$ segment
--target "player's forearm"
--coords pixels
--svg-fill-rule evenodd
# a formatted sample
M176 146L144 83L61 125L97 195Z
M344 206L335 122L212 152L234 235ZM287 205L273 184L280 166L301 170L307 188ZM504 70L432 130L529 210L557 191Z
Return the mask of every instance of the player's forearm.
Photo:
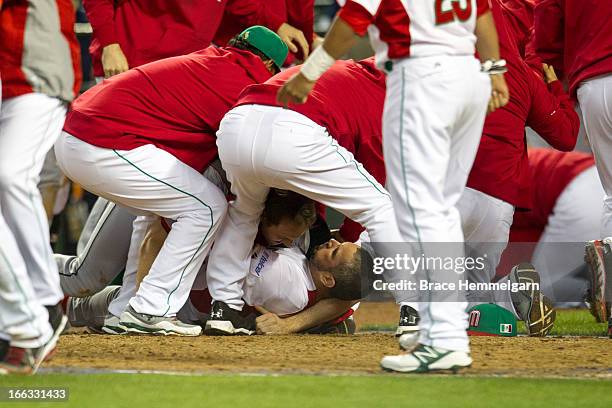
M356 35L351 26L341 18L336 18L325 38L322 46L330 56L337 60L349 51L354 44Z
M301 312L289 317L285 318L286 322L289 326L292 333L297 333L330 321L340 316L348 310L355 302L353 301L345 301L331 298L321 300L311 307L306 309Z
M489 60L500 60L500 55L498 37L492 13L490 11L481 15L477 20L475 33L477 38L476 47L481 62Z

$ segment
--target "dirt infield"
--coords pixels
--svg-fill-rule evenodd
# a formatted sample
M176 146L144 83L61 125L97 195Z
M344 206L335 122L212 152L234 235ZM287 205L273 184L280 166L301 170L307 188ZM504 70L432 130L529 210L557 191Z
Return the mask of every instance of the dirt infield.
M301 373L356 373L375 374L381 372L377 364L383 355L398 353L397 341L391 334L365 333L352 336L322 336L308 335L286 336L210 337L187 338L135 336L107 336L76 333L62 336L59 349L48 367L206 372ZM605 338L546 338L542 339L522 337L507 339L487 337L471 338L475 364L465 375L499 375L553 377L589 377L612 378L612 350L610 340ZM359 326L395 322L395 313L389 313L395 306L371 304L363 307L356 317Z

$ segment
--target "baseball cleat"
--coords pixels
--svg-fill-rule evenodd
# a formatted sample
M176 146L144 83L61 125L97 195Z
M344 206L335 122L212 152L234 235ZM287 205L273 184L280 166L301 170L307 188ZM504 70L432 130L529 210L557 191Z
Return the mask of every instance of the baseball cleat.
M36 348L24 348L12 346L8 347L0 364L0 374L12 374L33 375L37 372L43 362L50 359L54 352L60 335L66 326L68 319L63 313L52 323L53 333L47 342L40 347Z
M382 369L387 371L405 373L425 373L435 371L451 371L455 373L462 369L470 367L472 363L472 359L469 353L458 351L447 350L419 344L414 350L408 353L399 355L383 357L380 364Z
M202 331L200 326L186 324L173 317L161 317L144 314L136 312L130 305L121 315L119 325L124 327L128 334L174 335L175 336L199 336Z
M591 285L587 299L591 312L599 323L607 322L610 317L610 298L606 303L607 277L606 270L612 270L612 237L601 240L588 241L585 246L585 262L587 263L590 274L590 279Z
M525 322L527 330L529 336L544 337L552 330L556 316L551 300L542 294L539 289L540 279L539 275L534 266L529 263L522 263L513 267L510 273L509 278L510 282L516 284L532 284L528 289L515 292L511 292L512 301L519 318Z
M119 335L126 334L127 330L125 326L121 325L119 317L109 314L104 320L104 324L99 332L95 327L87 327L91 330L103 334Z
M407 305L402 305L400 308L400 317L397 329L395 335L399 337L407 333L418 332L419 328L418 324L420 320L418 312L413 308Z
M210 318L206 323L204 331L204 335L251 335L255 334L255 323L254 316L251 315L246 317L242 316L239 311L233 309L223 302L219 301L214 301L212 307Z

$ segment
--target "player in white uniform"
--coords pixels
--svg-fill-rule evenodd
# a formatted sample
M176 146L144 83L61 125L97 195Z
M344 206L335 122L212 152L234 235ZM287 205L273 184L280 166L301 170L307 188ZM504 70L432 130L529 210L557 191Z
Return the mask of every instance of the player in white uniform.
M254 247L248 275L243 285L245 303L267 312L257 318L258 332L262 334L284 334L301 332L320 325L323 321L314 317L307 309L314 304L324 299L340 297L358 300L361 296L361 279L358 268L353 270L347 275L340 275L336 269L327 270L328 262L326 257L338 247L345 256L351 256L353 252L359 250L359 246L352 243L342 243L332 240L324 245L319 246L315 252L313 259L309 261L299 247L283 248L275 250L258 244ZM103 326L108 305L118 296L119 286L109 286L97 294L83 298L68 298L67 311L72 326L76 327L87 326L95 330ZM210 316L206 313L199 311L189 299L177 314L177 318L188 324L202 323ZM206 288L204 267L194 282L194 290L202 290Z
M316 81L353 43L355 34L363 35L368 31L376 53L377 65L387 71L387 93L383 118L383 141L387 175L387 186L393 198L397 221L403 238L406 242L415 243L419 254L459 257L463 255L462 244L448 245L442 249L430 243L463 242L460 219L456 204L464 189L480 138L488 101L490 110L506 105L509 94L503 77L504 65L499 59L497 35L487 1L475 0L456 1L348 0L340 13L323 43L308 59L299 73L281 89L278 96L280 103L303 102ZM467 324L466 304L461 294L444 298L438 292L433 303L429 291L420 307L421 316L419 344L408 354L383 358L381 364L384 369L405 372L419 372L466 367L470 365L469 342L465 331ZM458 280L459 276L452 272L441 275L442 270L426 271L424 276L430 281ZM485 71L491 73L490 80L481 73L481 65L474 58L475 49L479 54Z

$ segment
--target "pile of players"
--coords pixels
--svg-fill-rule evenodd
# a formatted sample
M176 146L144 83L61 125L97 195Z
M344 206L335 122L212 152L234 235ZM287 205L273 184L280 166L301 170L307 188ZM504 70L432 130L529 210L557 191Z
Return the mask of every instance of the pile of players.
M31 200L12 203L32 216L27 221L1 209L16 243L8 250L2 234L2 332L7 335L1 371L34 372L54 346L66 320L58 303L64 294L71 296L66 307L72 323L108 333L170 334L183 336L313 332L353 333L352 310L369 291L373 256L392 256L400 251L419 256L488 254L486 268L467 272L469 281L491 282L508 240L514 212L534 207L524 127L531 127L556 149L570 152L575 146L580 122L572 99L578 91L584 122L607 198L612 194L612 177L605 160L610 112L604 112L606 85L611 79L612 55L606 54L606 9L590 13L569 1L560 9L554 0L542 0L534 10L527 0L468 1L463 9L459 3L403 6L396 2L348 0L321 46L302 64L283 70L290 50L305 59L315 38L311 30L305 42L300 31L256 12L227 9L222 21L239 17L241 23L261 23L238 32L225 46L193 47L204 40L197 36L172 56L162 40L124 38L128 33L109 29L99 3L91 1L90 18L94 31L93 49L107 78L73 102L54 149L62 173L100 198L76 257L56 256L59 276L46 244L36 247L12 225L24 223L48 236L28 205L42 206L35 190L36 167L57 136L41 135L46 144L32 147L23 175L2 162L3 198L18 190ZM399 291L392 293L400 307L400 342L408 352L381 360L383 369L404 372L455 370L471 366L465 295ZM525 321L530 335L547 335L556 318L551 301L539 290L490 294L467 293L470 304L495 301ZM589 300L599 321L610 318L606 302L605 263L611 242L596 240L586 245L593 274ZM355 36L369 32L377 57L359 61L335 61L349 49ZM598 44L581 44L580 31L562 41L568 10L578 12L580 26L602 35ZM334 239L314 203L336 209L349 219ZM504 278L516 283L541 281L533 265L520 263ZM424 269L416 275L431 282L460 279L454 272ZM55 295L43 300L30 285L36 282L35 268ZM612 205L606 197L601 237L611 236ZM123 4L114 14L117 25L134 18L135 10ZM562 68L571 86L566 94L552 67ZM398 270L388 270L384 277L390 282L411 278ZM0 143L5 143L5 105L3 100ZM107 286L124 269L122 287ZM312 3L309 12L299 15L311 27ZM167 5L166 13L181 13L181 7ZM221 23L219 33L240 26Z

